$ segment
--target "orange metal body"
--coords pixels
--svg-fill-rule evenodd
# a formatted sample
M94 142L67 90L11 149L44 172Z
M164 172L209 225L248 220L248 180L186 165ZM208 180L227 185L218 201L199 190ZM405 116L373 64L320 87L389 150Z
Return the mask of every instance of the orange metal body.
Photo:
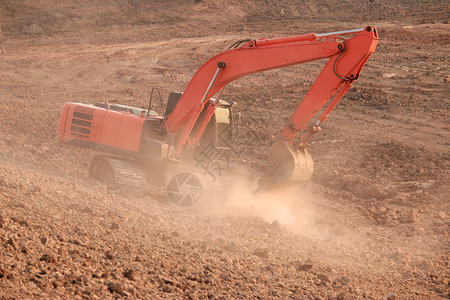
M300 130L305 129L307 124L320 109L334 96L329 106L320 117L323 122L358 76L361 69L376 47L378 40L376 28L368 26L346 41L338 36L346 33L319 35L312 33L305 35L276 39L252 40L242 47L225 51L213 57L200 67L189 83L174 109L166 118L166 122L161 122L161 127L167 126L168 132L175 136L176 155L179 157L187 141L194 148L199 141L216 108L210 98L229 83L245 75L322 59L330 59L294 113L282 133L284 142L291 143ZM163 117L145 117L77 103L67 103L62 110L58 137L61 142L81 141L138 153L140 149L145 122L149 119L162 120ZM201 120L197 122L201 111L205 112ZM192 132L197 123L196 131Z
M147 119L129 113L114 111L88 105L77 103L66 103L63 107L61 115L59 131L59 140L66 143L73 141L83 141L87 143L98 144L133 152L139 152L144 123Z

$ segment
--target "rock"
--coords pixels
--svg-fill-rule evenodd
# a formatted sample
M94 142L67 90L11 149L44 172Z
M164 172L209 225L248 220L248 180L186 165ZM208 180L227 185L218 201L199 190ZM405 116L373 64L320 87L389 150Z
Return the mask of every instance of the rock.
M16 248L16 244L14 240L10 237L7 242L8 245L11 245L15 250Z
M260 248L258 248L254 250L253 254L261 258L263 258L268 259L269 257L269 251L266 249Z
M136 289L132 287L129 287L127 290L127 294L128 292L131 296L135 297L137 296Z
M203 272L208 272L213 273L214 271L214 270L213 266L209 265L204 265L204 269L205 271Z
M87 276L85 275L81 275L76 278L76 282L82 284L86 284L89 280Z
M406 235L409 237L414 237L417 233L416 229L414 228L410 228L406 231Z
M419 222L419 216L417 212L418 211L412 210L406 217L406 219L405 217L407 223L415 223Z
M340 283L342 285L346 285L350 283L350 279L348 277L344 276L340 277L336 279L335 278L335 282Z
M123 272L123 276L128 279L134 281L136 280L136 276L135 272L131 269L128 269Z
M312 261L309 259L305 261L305 262L298 265L297 266L297 270L300 271L308 271L312 269L313 267Z
M391 78L397 76L397 74L395 73L386 73L382 74L382 77L387 78Z
M63 257L65 257L68 253L68 252L66 247L62 247L58 249L58 254Z
M112 252L110 251L106 251L105 253L105 257L108 259L112 260L114 257Z
M42 191L42 187L40 186L36 186L36 185L32 187L27 194L30 195L36 195Z
M75 239L71 239L70 241L69 239L69 242L75 245L82 245L82 244L79 240Z
M124 290L124 286L120 283L110 281L110 282L107 283L107 287L110 292L112 293L116 293L121 294Z
M119 223L117 222L113 222L110 227L112 229L110 230L115 230L119 229Z
M48 263L55 263L56 261L56 260L53 256L46 254L45 254L41 256L40 261L44 261Z
M445 220L446 218L446 213L443 211L439 211L438 214L438 218L442 220Z
M215 300L216 299L214 295L212 293L208 293L207 296L209 300Z
M450 82L450 75L446 75L444 79L443 80L444 83L446 83Z
M6 269L2 268L0 268L0 279L6 277L7 277L8 273L8 271Z
M90 207L87 206L85 207L80 211L87 214L91 214L93 213L93 209Z
M312 269L313 266L310 264L302 264L297 266L297 270L302 271L310 271L308 270Z
M396 295L392 293L393 294L389 294L385 296L385 299L388 300L395 300L396 299Z
M323 281L328 282L330 281L327 275L323 274L318 274L317 277L318 279Z
M91 293L90 289L84 289L86 290L82 291L82 294L87 296L91 296L92 292Z
M26 207L24 203L16 201L12 203L12 206L18 208L24 208Z
M117 280L121 280L121 277L120 279L116 272L112 271L111 271L109 275L110 275L110 277Z

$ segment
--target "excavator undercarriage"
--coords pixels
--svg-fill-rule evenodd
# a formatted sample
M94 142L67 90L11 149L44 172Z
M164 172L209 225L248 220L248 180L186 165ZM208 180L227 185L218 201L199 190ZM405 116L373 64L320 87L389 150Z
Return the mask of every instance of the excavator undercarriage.
M109 146L104 143L94 143L87 140L73 139L67 142L72 144L92 148L108 154L96 154L91 160L89 170L89 178L104 183L109 189L121 190L135 194L141 194L155 186L165 186L168 182L180 169L179 163L192 167L191 172L204 172L201 165L205 163L202 156L213 151L213 157L209 157L209 165L218 165L221 170L226 170L233 164L237 145L239 117L235 103L221 100L218 106L194 152L188 156L178 158L174 156L174 139L165 130L161 130L161 119L148 119L144 122L141 140L140 151L135 153ZM92 106L119 113L125 116L133 115L137 116L148 115L156 117L160 116L156 111L118 104L102 103L91 105L85 103L75 107L70 126L73 134L90 134L97 129L95 123L95 112L90 116L86 114L86 109ZM170 93L166 110L166 115L175 106L181 95L178 91ZM78 111L85 111L83 115Z

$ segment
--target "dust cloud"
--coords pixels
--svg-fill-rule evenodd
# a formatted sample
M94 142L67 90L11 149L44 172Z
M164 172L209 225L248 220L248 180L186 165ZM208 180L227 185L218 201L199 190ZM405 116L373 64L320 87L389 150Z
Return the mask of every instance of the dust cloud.
M303 250L311 259L325 263L337 268L345 267L351 265L360 270L365 270L376 273L383 273L388 268L401 268L402 260L391 259L392 257L399 258L411 248L410 243L387 244L383 237L385 233L377 231L353 210L342 206L337 203L331 203L325 199L315 195L303 185L295 182L280 184L262 193L255 193L257 184L248 174L224 179L223 188L213 188L212 185L205 186L202 198L192 209L200 214L220 218L259 218L268 224L275 225L298 236L306 241ZM415 254L419 257L423 257L424 253L421 251Z
M270 224L278 224L290 231L308 237L322 239L327 238L326 231L316 226L317 220L317 214L314 206L315 200L314 196L296 183L288 183L281 185L275 186L269 190L261 192L257 192L258 185L248 173L245 176L245 169L241 175L232 177L222 178L222 186L204 186L202 198L199 202L193 209L203 214L221 217L258 217Z

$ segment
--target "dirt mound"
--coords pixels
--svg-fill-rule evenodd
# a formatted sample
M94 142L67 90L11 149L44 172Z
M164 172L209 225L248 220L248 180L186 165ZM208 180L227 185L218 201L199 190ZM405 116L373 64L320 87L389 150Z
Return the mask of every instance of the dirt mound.
M450 168L449 153L429 153L424 149L408 146L392 141L385 143L377 143L365 156L365 160L361 163L361 167L365 169L367 173L376 176L390 176L393 181L405 181L432 180L436 180L442 177Z
M364 105L371 106L378 109L383 110L391 110L399 105L398 101L394 101L394 97L383 91L382 89L374 87L363 87L359 88L356 88L350 91L346 97L346 99L351 100ZM348 104L344 102L344 105L348 106L355 105L352 103Z

